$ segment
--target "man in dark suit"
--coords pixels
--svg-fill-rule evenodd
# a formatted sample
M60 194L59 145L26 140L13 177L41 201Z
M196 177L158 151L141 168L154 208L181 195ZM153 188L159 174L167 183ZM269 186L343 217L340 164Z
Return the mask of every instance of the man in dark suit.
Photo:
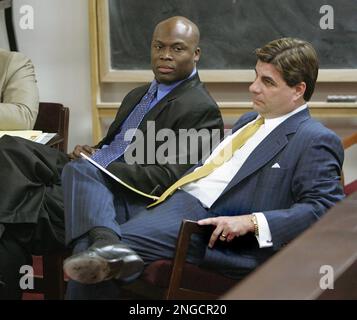
M97 189L94 182L89 187L100 200L96 204L101 206L107 198L100 198L104 187L107 197L112 197L112 201L132 203L138 212L149 203L149 198L142 197L124 187L119 187L115 181L103 176L87 160L83 160L80 153L91 156L99 162L107 160L107 151L116 151L113 160L105 165L109 171L133 187L154 197L159 195L198 161L190 163L190 159L198 159L209 150L215 133L219 136L223 134L223 121L218 107L201 82L196 69L196 64L200 59L199 31L196 25L184 17L173 17L162 22L156 27L152 42L152 67L155 77L153 83L132 90L124 99L106 137L95 147L77 145L69 156L71 160L67 166L82 173L87 182L94 179L87 173L91 170L105 181L105 185L97 181ZM4 239L16 241L25 249L24 253L32 253L41 254L52 251L64 242L62 189L60 182L60 175L63 167L69 160L67 156L45 146L39 145L20 139L6 136L0 140L0 167L8 170L0 171L1 178L14 182L0 189L4 200L0 204L0 222L5 226ZM193 149L190 145L182 149L178 138L180 130L194 130L203 133L198 148ZM155 155L167 147L180 149L174 159L163 155L159 160L151 158L151 153ZM4 281L18 277L19 261L17 266L3 267L0 273L5 274ZM166 131L168 135L159 140L154 138L161 133ZM125 134L134 129L135 135L129 139ZM79 189L82 185L76 182L75 184ZM75 227L85 227L85 223ZM6 251L11 254L11 250Z
M69 289L68 298L118 298L118 290L106 280L116 279L120 282L132 281L140 275L140 269L135 264L140 257L146 264L159 259L172 258L177 235L182 219L197 220L200 225L213 225L214 229L209 241L197 236L193 240L188 255L188 262L212 268L228 276L240 279L253 270L321 217L330 207L343 198L343 191L340 182L343 159L343 149L339 138L331 131L310 117L307 104L313 92L318 73L318 61L316 53L311 44L301 40L290 38L283 38L271 42L257 50L256 78L250 87L255 111L242 116L233 128L233 133L225 138L202 165L198 165L161 195L158 200L126 223L111 225L112 236L96 240L89 249L76 253L64 261L64 269L72 280ZM68 240L79 244L82 240L70 236ZM80 212L70 211L69 222ZM107 220L107 210L103 207L103 221ZM131 206L116 212L131 211ZM81 196L73 192L73 199Z

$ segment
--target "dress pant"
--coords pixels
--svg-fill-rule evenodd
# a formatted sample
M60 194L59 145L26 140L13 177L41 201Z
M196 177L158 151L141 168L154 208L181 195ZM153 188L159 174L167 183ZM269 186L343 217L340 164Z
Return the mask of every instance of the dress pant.
M31 255L19 243L11 234L5 231L0 239L0 300L14 300L21 299L22 295L22 290L19 285L21 276L20 271L21 266L26 265L31 265L32 263Z
M178 232L183 219L198 220L207 217L207 211L196 198L182 191L177 191L175 195L159 206L149 209L145 208L149 201L123 188L114 185L102 172L85 160L77 160L66 165L62 174L62 181L64 188L64 196L66 231L66 242L74 245L74 254L86 250L90 244L86 233L93 227L100 226L109 228L118 234L122 242L126 244L140 255L146 264L156 260L173 258ZM84 285L70 280L67 289L67 299L118 299L120 295L120 289L113 280L91 285ZM207 243L207 239L203 239L197 235L193 240L188 255L188 262L199 264L203 257Z

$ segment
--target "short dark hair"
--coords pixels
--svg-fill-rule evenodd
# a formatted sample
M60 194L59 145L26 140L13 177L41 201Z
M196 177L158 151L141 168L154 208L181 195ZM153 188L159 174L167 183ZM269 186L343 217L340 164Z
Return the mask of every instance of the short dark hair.
M314 91L316 80L317 80L319 64L316 51L310 43L306 41L294 38L281 38L270 42L263 47L255 50L256 56L260 61L272 64L278 69L288 86L292 87L301 82L306 82L306 89L304 95L304 100L309 101Z

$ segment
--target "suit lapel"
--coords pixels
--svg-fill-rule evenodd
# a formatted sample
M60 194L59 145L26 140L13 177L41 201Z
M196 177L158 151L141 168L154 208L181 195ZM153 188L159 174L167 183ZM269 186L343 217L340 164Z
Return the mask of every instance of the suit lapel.
M109 144L114 138L123 122L131 112L134 108L140 101L148 89L150 85L149 83L148 85L138 88L136 93L133 96L120 106L114 121L110 127L106 136L98 145L98 146L102 146L104 144Z
M288 135L296 132L300 124L304 121L311 117L308 110L304 108L304 110L292 116L277 127L259 144L249 156L240 169L227 186L222 193L222 195L227 192L233 187L268 163L272 159L285 147L288 142Z
M165 108L169 102L173 101L174 100L178 97L184 92L190 88L198 85L200 82L198 74L196 73L193 77L184 81L158 102L145 116L139 126L139 128L144 134L147 130L147 121L151 120L154 121Z
M258 113L254 112L249 112L251 113L247 114L241 118L237 121L232 129L232 133L236 132L238 130L245 125L257 117ZM203 164L212 153L215 150L212 150L209 156L203 159L199 160L197 164L196 164L188 170L185 174L186 175L192 172L198 167L202 166ZM221 142L227 137L231 134L225 134L223 138L219 141ZM216 147L217 147L220 145L218 144Z
M260 143L250 155L244 163L240 169L227 186L223 192L224 193L230 190L234 186L250 175L255 172L262 167L272 159L280 150L284 148L288 141L286 134L282 133L278 133L278 131L273 134L272 133Z
M179 85L175 88L167 95L156 104L145 116L141 122L138 128L141 132L146 133L147 129L147 121L150 120L154 121L163 110L166 106L169 101L175 100L179 96L186 90L191 87L197 86L200 82L199 78L198 73L192 77L184 81ZM132 99L121 105L115 120L115 123L108 134L108 140L111 141L117 132L119 127L140 101L150 86L150 84L142 87Z
M120 110L115 121L116 123L116 128L119 128L122 124L123 122L136 106L140 101L145 94L148 89L149 89L150 85L149 83L149 85L142 87L140 91L135 97L126 103L120 106Z

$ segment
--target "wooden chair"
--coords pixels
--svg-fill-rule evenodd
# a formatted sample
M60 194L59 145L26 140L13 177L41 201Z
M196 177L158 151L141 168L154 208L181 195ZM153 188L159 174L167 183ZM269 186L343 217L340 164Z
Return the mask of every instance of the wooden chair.
M61 104L57 103L44 102L40 102L39 107L39 112L34 126L34 130L42 130L43 132L56 133L59 135L55 139L49 142L49 145L56 148L62 152L67 153L68 139L69 115L69 108L65 107Z
M35 271L34 288L33 289L24 291L31 294L36 293L42 293L45 299L55 300L59 299L63 299L65 289L65 285L63 275L62 260L62 253L55 253L50 255L40 256L33 256L33 263ZM57 103L44 102L40 102L39 107L39 111L34 128L36 130L41 130L44 132L56 133L58 134L47 144L63 152L67 153L68 137L69 115L69 108L65 107L61 104Z
M190 241L192 234L211 234L212 230L212 226L199 226L195 221L183 220L181 226L177 240L174 260L159 260L154 262L147 266L139 280L125 287L127 296L133 295L134 297L158 299L193 299L197 300L216 299L238 283L237 281L226 277L215 272L201 268L195 265L185 262Z

